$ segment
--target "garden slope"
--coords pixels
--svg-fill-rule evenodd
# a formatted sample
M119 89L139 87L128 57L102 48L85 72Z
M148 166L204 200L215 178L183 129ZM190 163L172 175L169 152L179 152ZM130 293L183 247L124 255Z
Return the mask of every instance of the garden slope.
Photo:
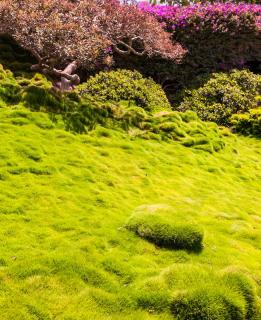
M53 124L45 113L19 113L1 108L0 114L0 297L1 319L65 319L120 320L131 319L174 319L168 310L158 312L137 306L136 294L143 281L160 274L164 269L176 264L195 265L202 269L211 267L215 271L230 267L242 270L260 284L261 278L260 234L261 210L261 180L260 169L261 141L253 138L227 136L225 149L213 154L185 147L175 142L169 143L138 139L132 141L127 134L107 129L98 128L88 135L75 135L65 131L61 123ZM205 231L203 251L199 253L161 249L143 240L124 228L127 219L140 205L157 206L170 206L181 215L190 215Z

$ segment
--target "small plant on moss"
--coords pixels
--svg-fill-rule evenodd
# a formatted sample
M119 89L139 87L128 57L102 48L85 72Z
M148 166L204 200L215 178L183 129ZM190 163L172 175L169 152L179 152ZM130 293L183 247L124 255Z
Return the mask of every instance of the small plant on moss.
M213 121L221 125L230 125L230 117L234 114L247 112L249 109L257 107L257 103L255 96L261 93L261 75L256 75L246 70L239 71L234 69L231 73L214 73L205 83L201 83L207 78L205 76L197 81L202 84L199 88L190 90L185 90L183 94L183 100L178 108L180 111L191 110L195 111L202 120Z
M122 70L115 70L117 71L101 72L88 80L87 82L80 85L77 89L82 95L89 94L103 101L111 100L112 101L119 101L124 100L131 101L131 100L135 101L137 105L148 111L153 112L165 110L171 110L168 100L162 88L151 79L149 78L144 78L138 71Z
M164 247L172 249L177 249L198 250L202 248L202 243L204 234L202 229L194 222L186 221L180 217L178 219L177 214L166 208L160 208L155 211L150 211L150 208L142 207L132 215L128 221L126 227L141 237L161 247Z

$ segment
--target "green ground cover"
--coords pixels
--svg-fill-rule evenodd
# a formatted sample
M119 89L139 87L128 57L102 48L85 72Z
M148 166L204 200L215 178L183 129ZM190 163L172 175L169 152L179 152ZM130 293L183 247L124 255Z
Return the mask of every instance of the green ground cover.
M259 315L254 315L261 293L261 257L260 253L261 235L261 176L260 167L261 143L259 139L230 135L224 137L226 146L217 152L211 153L198 149L185 147L178 142L135 139L123 131L98 127L88 134L74 134L65 130L61 121L57 123L52 122L47 113L18 110L14 107L0 109L0 320L51 319L68 320L87 319L94 320L203 319L242 320L258 319ZM129 218L141 210L154 213L163 211L167 208L179 222L194 221L204 231L203 248L198 252L159 247L126 228ZM194 310L200 305L200 314Z

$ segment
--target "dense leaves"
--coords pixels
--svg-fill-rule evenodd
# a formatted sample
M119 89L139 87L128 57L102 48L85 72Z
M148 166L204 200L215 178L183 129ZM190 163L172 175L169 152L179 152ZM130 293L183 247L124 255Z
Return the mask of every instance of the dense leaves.
M236 67L240 68L244 66L253 65L257 68L261 61L261 5L224 3L204 4L197 4L186 6L165 6L159 5L151 6L145 3L141 3L141 8L146 11L157 17L158 19L172 35L173 41L179 41L188 51L182 65L176 66L163 64L164 70L159 64L157 73L161 72L161 82L168 86L168 91L171 83L175 90L181 86L186 86L195 75L209 72L229 70Z
M201 80L203 84L197 88L190 90L185 90L184 92L183 101L179 107L180 111L191 110L195 111L202 120L214 121L219 124L226 125L230 124L230 117L234 114L239 113L243 113L249 110L249 109L257 107L258 102L255 98L261 91L261 75L256 75L246 70L241 71L235 70L229 73L214 73L209 79L205 77L197 79Z
M115 70L117 71L105 72L100 72L95 76L90 78L87 82L81 85L76 89L83 95L88 94L94 96L98 100L107 101L105 100L119 101L123 100L130 101L134 101L139 106L143 107L145 110L153 112L166 110L171 112L171 107L165 94L161 87L149 78L144 78L138 71L122 70Z
M234 130L237 132L247 135L252 135L256 136L261 137L261 107L253 109L251 109L248 113L240 114L236 114L232 116L231 121Z
M81 81L76 73L79 68L92 69L112 64L112 53L115 52L126 57L131 54L139 56L159 56L165 59L177 60L181 58L184 52L180 45L172 45L168 35L154 17L142 11L134 4L122 4L117 0L81 0L77 1L41 0L32 1L22 0L16 1L10 0L0 2L0 34L6 34L16 40L18 44L31 52L38 62L33 68L49 74L61 80L56 82L56 87L62 90L68 90Z

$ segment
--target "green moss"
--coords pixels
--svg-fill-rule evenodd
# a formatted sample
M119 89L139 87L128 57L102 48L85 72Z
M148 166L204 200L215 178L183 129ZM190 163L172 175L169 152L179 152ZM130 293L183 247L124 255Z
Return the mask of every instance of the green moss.
M258 307L257 295L255 285L253 281L248 277L241 272L234 270L229 270L224 273L223 277L223 281L225 281L229 287L233 289L236 292L244 299L245 303L245 319L253 319L253 320L257 319Z
M126 225L128 229L134 232L139 236L161 247L164 247L172 249L177 249L198 250L202 248L203 232L201 228L193 221L186 221L180 222L177 214L170 209L166 208L151 209L150 207L142 207L130 217Z
M166 111L152 115L144 110L144 108L137 106L137 102L125 101L114 102L102 101L86 93L81 98L76 91L68 94L55 94L52 88L52 83L44 76L37 73L30 77L20 77L15 78L11 72L0 67L0 105L7 106L9 103L14 105L18 104L34 111L43 111L49 113L49 120L44 123L42 118L39 122L35 119L39 126L53 127L55 121L62 119L67 130L82 133L90 131L99 125L109 128L116 128L129 131L132 138L139 137L148 140L172 140L179 141L185 146L197 146L197 148L210 152L221 150L224 146L221 132L215 126L201 122L194 113L190 112L182 113ZM14 113L10 121L15 125L25 126L33 120L31 114L28 118L25 113L18 117ZM132 76L134 80L144 81L140 74L134 72ZM163 98L154 91L148 89L148 92L155 93L158 98L165 103ZM122 71L123 76L131 76L130 72ZM186 141L193 141L192 145Z
M254 320L258 319L258 308L256 288L252 280L242 272L234 270L233 268L219 272L215 272L212 268L201 265L183 264L175 264L164 270L158 275L144 282L139 289L136 298L138 302L143 302L142 307L146 309L152 308L155 310L170 309L175 318L185 320L194 319L229 320Z
M216 320L243 320L247 319L244 314L244 303L235 293L213 286L207 286L200 288L196 288L193 290L186 292L186 291L176 294L172 302L171 310L178 320L197 320L201 319Z
M54 96L51 90L52 86L51 82L47 80L45 76L36 73L31 79L25 79L23 78L18 80L19 85L23 88L22 91L22 101L25 106L31 109L36 110L40 110L43 108L55 111L61 109L63 101Z
M210 288L206 298L211 307L215 297L228 319L237 319L239 310L247 320L257 311L260 293L260 249L260 140L241 136L227 135L221 139L227 144L220 152L211 154L182 146L180 140L162 140L167 136L157 128L162 121L172 122L185 132L188 137L199 138L204 132L213 138L218 134L215 126L195 120L187 122L182 121L182 114L176 113L156 116L138 120L145 128L130 126L128 130L137 130L160 136L161 140L134 138L130 133L113 124L98 125L88 134L78 134L66 131L61 116L55 123L48 112L33 112L21 106L12 106L0 108L0 232L1 247L0 258L0 290L1 320L47 317L60 319L139 320L171 320L175 317L171 311L173 301L190 299L194 306L201 305L202 314L206 310L202 294L193 295L195 290ZM122 227L133 212L142 212L163 216L163 223L179 225L198 225L204 229L204 250L199 251L166 249L144 239ZM244 284L227 273L232 273L231 264L236 266L250 277ZM100 112L109 119L112 107L118 114L128 107L112 104L109 110ZM15 119L27 121L22 126L15 123ZM212 316L219 312L215 306ZM86 101L86 119L90 117L87 111ZM156 128L160 133L151 132Z

